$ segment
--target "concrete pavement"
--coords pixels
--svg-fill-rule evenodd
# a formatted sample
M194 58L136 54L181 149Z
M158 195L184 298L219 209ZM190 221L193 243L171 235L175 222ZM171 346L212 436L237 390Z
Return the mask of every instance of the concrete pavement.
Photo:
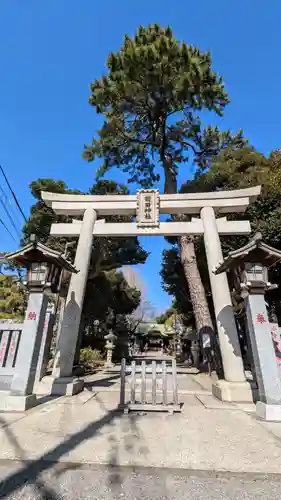
M20 495L9 498L58 498L51 493L39 496L41 478L47 488L68 498L88 498L92 490L92 498L121 498L123 490L120 485L126 484L124 495L130 498L188 498L185 493L194 498L213 498L250 499L259 497L259 487L254 484L253 477L261 479L265 475L272 474L271 478L262 486L263 498L274 498L280 490L278 482L281 477L281 425L259 422L253 414L254 406L227 404L217 400L211 394L211 382L208 376L182 373L179 377L179 396L183 406L183 413L172 416L166 414L126 415L118 411L120 378L116 372L104 372L88 378L85 391L74 397L42 398L40 405L24 414L0 414L0 477L10 476L9 482L5 482L7 494L14 495L28 478L33 486L26 487ZM109 491L108 480L120 474L123 479ZM101 467L101 474L91 475L89 471ZM139 495L138 487L142 492L146 485L153 493L147 491ZM240 485L241 481L250 481L249 488ZM225 484L226 476L234 478L231 483ZM224 476L218 483L217 474ZM194 483L191 475L198 477ZM57 468L63 471L57 476ZM173 497L174 490L179 493Z
M0 415L0 438L1 442L0 459L19 460L36 460L128 466L142 466L224 471L256 473L281 473L280 424L265 424L258 421L248 413L253 407L223 403L215 399L208 388L204 388L209 382L208 376L187 376L180 392L180 400L183 404L183 413L172 416L160 413L143 415L133 414L125 415L118 411L119 393L119 379L116 373L104 372L88 379L86 390L79 395L52 399L22 415L4 414Z

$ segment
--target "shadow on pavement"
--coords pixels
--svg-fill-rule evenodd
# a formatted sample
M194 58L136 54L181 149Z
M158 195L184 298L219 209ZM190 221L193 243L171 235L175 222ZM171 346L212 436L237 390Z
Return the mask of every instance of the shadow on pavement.
M128 415L124 415L119 424L121 427L123 437L122 442L118 441L114 427L114 422L112 422L112 432L108 439L111 444L110 451L106 462L109 464L108 481L109 487L115 486L114 492L116 490L116 486L122 494L122 479L118 465L120 464L119 455L120 448L122 447L133 456L140 454L147 456L149 452L148 448L145 444L145 437L138 427L137 422L139 418L139 414L129 413ZM105 410L105 405L97 395L96 400L100 403L101 408Z
M26 484L35 485L42 499L57 500L61 498L55 491L45 485L42 479L39 479L40 474L57 465L62 457L83 442L91 438L101 430L106 425L112 425L112 431L109 438L111 446L108 458L109 469L108 478L109 484L121 486L121 479L118 470L120 445L131 454L148 454L148 448L145 444L145 437L139 434L139 430L136 424L139 415L124 415L121 419L122 433L123 431L122 440L118 442L114 430L114 422L115 418L121 412L116 408L107 411L103 402L96 396L96 399L100 405L107 413L98 420L89 424L77 433L72 435L61 443L37 459L30 462L24 451L20 446L9 426L4 426L5 431L9 440L16 452L22 464L22 468L18 471L13 473L4 480L0 487L0 499L4 498L17 491ZM54 473L57 477L67 471L79 468L80 464L60 464L59 470ZM136 441L140 444L136 448Z
M20 473L14 474L12 475L0 485L0 498L3 498L11 493L25 484L29 482L28 471L25 475L23 469L22 476L19 476ZM52 488L45 486L45 483L36 476L32 484L34 485L44 500L60 500L60 498ZM16 451L19 458L23 463L26 459L24 451L19 444L12 431L10 430L8 425L4 425L5 431L10 442L13 447ZM15 488L11 488L12 484L15 479L15 485L14 483ZM4 421L0 416L0 422L4 424ZM17 485L17 478L14 476L18 476L19 483Z
M118 440L116 430L114 419L111 422L111 433L108 438L110 445L110 450L107 459L107 480L109 488L114 487L115 494L119 493L123 494L122 486L123 482L122 473L124 474L122 467L120 467L119 453L121 448L125 449L129 453L133 456L140 454L147 456L149 452L149 448L145 445L145 436L140 431L137 425L137 421L140 415L131 413L133 414L123 415L123 418L117 424L121 425L122 435L122 441ZM76 464L60 464L60 469L55 476L59 477L67 471L76 469L80 466ZM106 411L105 405L97 395L95 399L99 404L102 411Z
M91 391L93 387L109 387L113 386L116 382L116 380L120 379L120 374L118 373L119 374L115 374L108 377L102 378L96 380L90 381L85 381L85 388L86 388Z
M64 397L60 395L57 396L53 395L37 395L37 402L36 407L46 403L51 402L55 400Z
M3 498L14 492L26 483L38 484L38 478L39 474L55 465L62 456L72 450L82 442L92 437L105 425L110 424L116 415L116 409L110 411L97 421L90 424L80 431L58 445L43 455L38 459L24 465L22 469L10 475L3 483L0 487L0 498ZM11 443L17 451L21 453L20 457L22 462L26 462L28 458L24 456L23 450L19 450L19 446L10 429L6 426L5 430ZM59 498L56 496L46 496L51 500L55 500Z

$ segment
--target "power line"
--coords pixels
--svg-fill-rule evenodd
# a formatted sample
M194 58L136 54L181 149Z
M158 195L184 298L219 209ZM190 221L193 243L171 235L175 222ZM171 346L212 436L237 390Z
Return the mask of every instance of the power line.
M6 225L0 217L0 222L4 227L9 234L16 243L16 244L18 243L15 238Z
M21 226L21 223L19 219L19 215L12 203L5 192L4 188L3 188L0 183L0 190L2 194L2 196L5 200L8 205L9 205L11 213L14 218L19 225Z
M0 168L6 182L12 195L19 210L25 221L26 222L27 222L27 218L25 216L23 211L21 207L13 190L12 189L10 184L4 171L2 166L0 164Z
M2 199L3 198L0 198L0 202L12 225L19 237L20 239L21 235L21 234L17 227L6 206Z

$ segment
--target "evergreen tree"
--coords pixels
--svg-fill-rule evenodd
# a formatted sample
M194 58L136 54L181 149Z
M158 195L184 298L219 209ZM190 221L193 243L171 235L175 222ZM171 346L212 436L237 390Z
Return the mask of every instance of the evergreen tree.
M118 316L125 316L132 313L139 306L141 293L136 288L130 287L123 275L120 271L111 270L111 271L101 273L93 280L88 280L83 309L83 315L88 321L92 319L98 319L109 327L115 329Z
M98 178L116 166L128 174L128 181L136 183L143 187L151 187L160 180L162 173L164 177L164 193L177 193L177 171L191 159L204 171L209 165L211 159L230 144L234 147L241 147L244 143L241 131L233 136L229 131L222 133L215 127L202 128L199 114L204 109L222 115L225 107L229 101L222 79L211 68L211 56L190 45L178 42L174 37L170 27L163 28L155 24L147 27L140 26L133 39L126 35L124 42L119 52L110 54L107 61L108 74L92 82L89 102L96 110L104 115L104 123L91 145L85 146L83 157L90 161L101 158L103 162L98 172ZM213 326L196 260L193 237L184 236L179 239L180 256L188 286L198 331L205 326Z
M233 220L246 219L251 223L252 233L261 232L265 242L281 250L281 154L280 150L273 151L267 158L252 147L246 147L239 150L227 149L218 156L208 171L204 173L198 171L194 179L186 182L181 188L181 192L198 192L246 188L258 185L262 186L261 194L256 201L249 206L244 214L231 214L227 217ZM163 253L161 276L163 280L163 287L167 292L178 299L180 304L183 285L183 272L180 260L175 246ZM281 325L281 304L280 300L281 274L281 268L278 266L270 270L270 281L279 285L279 289L268 294L267 300L271 303L275 302L279 320ZM196 241L197 258L205 289L209 291L209 279L206 267L206 261L201 238ZM230 251L238 248L247 242L248 236L226 236L221 238L224 256Z
M17 277L12 275L0 275L0 319L8 319L23 320L26 305L26 301L27 295L25 290L21 287Z

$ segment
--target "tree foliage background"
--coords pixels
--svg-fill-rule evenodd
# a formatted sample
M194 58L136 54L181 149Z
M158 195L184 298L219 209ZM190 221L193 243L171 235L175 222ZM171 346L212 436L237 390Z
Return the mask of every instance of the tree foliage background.
M258 185L262 186L261 194L256 201L249 206L244 214L229 214L228 219L248 219L251 223L252 233L261 232L265 242L281 250L281 150L275 150L267 157L257 151L252 147L248 146L238 150L229 148L222 152L207 171L203 172L198 170L194 179L187 181L181 188L181 192L198 192L245 188ZM163 287L170 295L178 297L179 308L189 316L192 316L192 311L189 305L186 313L185 302L180 301L183 289L188 295L188 291L184 290L183 272L176 245L170 249L163 252L161 273L163 281ZM206 261L202 243L202 238L198 238L196 243L198 263L205 288L209 291L209 280L206 268ZM241 246L247 241L248 237L235 236L221 238L224 255ZM281 319L280 290L268 294L267 300L271 303L275 303L276 312L281 325ZM270 271L270 280L281 287L281 278L280 265Z
M27 295L25 290L21 287L17 276L13 275L4 274L0 274L0 319L13 319L19 321L23 321L24 315L27 299Z

